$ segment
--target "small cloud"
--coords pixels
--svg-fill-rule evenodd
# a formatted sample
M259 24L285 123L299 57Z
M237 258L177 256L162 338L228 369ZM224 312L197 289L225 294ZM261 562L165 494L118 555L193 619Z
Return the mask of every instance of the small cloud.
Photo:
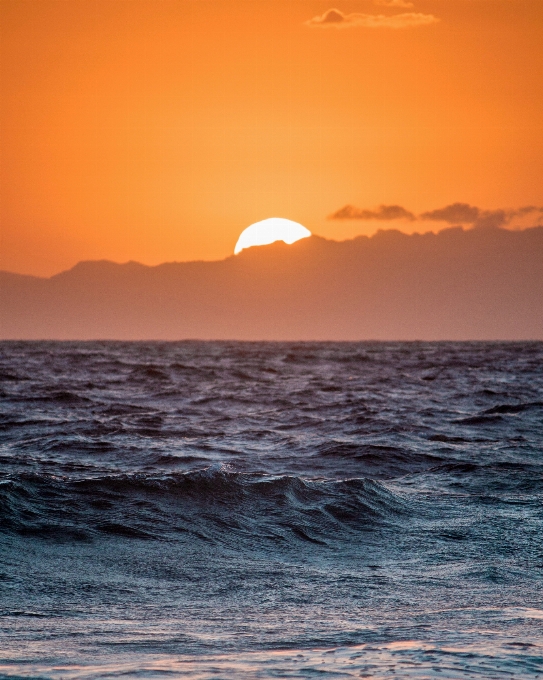
M495 229L503 226L510 222L515 213L516 212L507 212L504 210L495 210L493 211L482 211L477 219L473 224L473 228L484 229Z
M543 208L532 206L526 206L513 210L506 210L502 209L492 210L483 210L477 207L464 203L454 203L443 208L422 213L419 218L423 220L445 221L451 224L471 224L474 228L483 229L499 228L511 223L516 218L519 218L536 213L543 214Z
M537 226L543 226L543 207L540 207L531 205L521 207L515 210L511 210L507 212L508 224L512 229L522 229Z
M306 22L307 25L314 26L320 26L337 25L346 23L349 15L345 15L338 10L334 9L330 9L321 16L314 17L314 18Z
M516 216L520 216L534 212L543 214L543 207L531 206L525 206L515 211Z
M424 220L443 221L453 224L471 224L473 228L482 229L492 229L499 228L508 224L518 211L492 210L482 210L476 206L472 206L466 203L454 203L443 208L425 212L420 215L420 219Z
M425 212L420 215L420 219L426 220L445 221L452 224L457 223L472 223L476 221L480 213L480 209L465 203L454 203L443 208Z
M484 229L497 228L507 225L511 225L517 228L522 225L523 217L535 215L543 215L543 208L534 206L526 206L513 210L505 210L501 209L481 211L477 219L473 224L474 228ZM529 221L534 218L528 217Z
M399 205L380 205L377 210L360 209L350 205L347 205L329 216L329 219L339 220L337 219L378 220L388 220L401 219L416 220L415 215Z
M399 29L432 24L440 20L432 15L412 12L393 15L389 16L358 13L345 14L336 9L330 9L320 16L317 16L305 22L308 26L313 27L330 28L328 27L339 28L359 27L370 28L386 28Z
M374 4L377 5L389 7L394 8L410 8L415 5L407 0L374 0Z

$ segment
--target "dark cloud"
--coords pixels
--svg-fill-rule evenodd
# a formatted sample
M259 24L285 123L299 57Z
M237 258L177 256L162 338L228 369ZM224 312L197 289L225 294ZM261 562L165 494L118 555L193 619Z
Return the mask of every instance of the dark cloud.
M329 219L346 219L369 220L388 220L401 219L416 220L415 215L399 205L380 205L376 210L360 209L350 205L347 205L329 216Z
M479 216L480 212L479 208L465 203L454 203L443 208L425 212L420 215L420 219L424 220L445 221L451 223L472 223L476 221Z
M474 228L485 229L499 228L509 223L516 213L514 211L510 212L507 212L503 210L496 210L492 211L482 211L473 224Z
M543 207L531 206L525 206L521 208L519 208L515 213L519 216L530 213L535 212L542 214L543 214Z
M384 28L399 29L431 24L439 21L439 19L432 15L412 12L390 15L376 15L360 13L354 13L346 14L336 9L331 9L326 11L323 15L317 16L305 22L309 27L332 28L347 28L352 27L375 28ZM399 5L395 4L390 5L387 1L388 6L405 7L409 5L403 4Z
M477 207L464 203L454 203L440 209L422 213L419 217L423 220L445 221L451 224L472 224L474 228L483 229L498 228L509 224L514 218L537 212L542 213L543 209L535 206L525 206L515 210L506 210L502 209L492 210L483 210Z
M537 215L538 219L543 215L543 207L531 206L526 206L513 210L498 209L494 210L484 210L466 203L457 202L441 208L421 213L418 217L404 207L397 205L382 205L375 210L357 208L348 204L328 217L337 221L341 219L358 220L381 220L386 221L398 219L433 221L443 221L453 225L462 225L466 224L478 229L494 229L509 225L513 220L532 214Z

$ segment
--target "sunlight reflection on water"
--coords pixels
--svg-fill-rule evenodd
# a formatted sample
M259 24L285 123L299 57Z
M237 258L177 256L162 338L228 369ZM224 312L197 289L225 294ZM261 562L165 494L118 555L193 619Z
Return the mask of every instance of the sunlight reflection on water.
M543 672L543 646L504 643L501 647L479 643L459 646L425 644L414 640L406 640L387 644L304 650L299 649L202 656L177 655L173 656L158 655L123 658L116 655L114 663L105 662L98 665L33 665L32 672L23 665L0 665L0 672L11 676L61 678L68 680L82 680L123 676L152 678L167 675L173 678L189 677L195 679L303 678L315 675L325 678L388 678L392 677L413 678L443 678L457 680L479 677L538 678Z

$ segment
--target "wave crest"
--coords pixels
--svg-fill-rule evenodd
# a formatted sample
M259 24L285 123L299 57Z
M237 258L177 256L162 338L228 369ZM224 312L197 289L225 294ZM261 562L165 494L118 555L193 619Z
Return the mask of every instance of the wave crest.
M167 540L182 533L225 544L240 538L286 544L302 541L325 545L361 531L370 531L393 521L406 511L406 501L379 482L363 478L338 481L314 481L292 476L273 476L232 472L224 468L213 467L198 471L158 475L114 475L74 480L62 477L23 474L0 481L0 514L2 530L11 533L69 540L76 539L90 540L105 534L128 537Z

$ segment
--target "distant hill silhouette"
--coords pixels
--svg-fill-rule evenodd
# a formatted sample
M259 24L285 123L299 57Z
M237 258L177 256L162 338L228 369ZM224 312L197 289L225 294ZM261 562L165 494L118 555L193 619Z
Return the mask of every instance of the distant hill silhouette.
M5 339L245 339L249 340L470 339L543 339L543 226L520 231L449 228L436 234L406 235L394 230L378 232L375 236L337 242L313 236L289 246L280 243L244 250L240 255L214 262L168 263L152 267L133 262L118 264L106 261L81 262L71 269L47 279L0 272L0 336Z

